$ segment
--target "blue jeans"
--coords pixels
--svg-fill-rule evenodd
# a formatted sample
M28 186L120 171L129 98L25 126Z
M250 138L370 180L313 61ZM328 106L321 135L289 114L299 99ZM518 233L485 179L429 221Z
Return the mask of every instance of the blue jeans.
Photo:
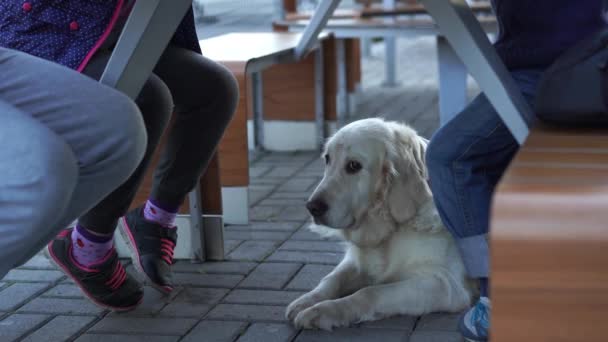
M457 242L469 276L473 278L487 278L489 274L489 252L487 239L491 198L496 185L518 149L518 144L483 93L476 98L460 113L436 132L429 143L426 155L431 187L436 205L442 220ZM531 104L534 98L538 81L543 70L532 69L515 71L511 73L523 95Z

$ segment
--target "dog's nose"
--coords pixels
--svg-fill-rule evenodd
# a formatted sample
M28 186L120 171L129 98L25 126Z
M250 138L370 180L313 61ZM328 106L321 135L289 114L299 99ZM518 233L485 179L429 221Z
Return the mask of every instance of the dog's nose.
M307 202L306 207L310 213L313 217L320 217L322 216L327 212L329 208L327 204L324 201L320 200L313 200Z

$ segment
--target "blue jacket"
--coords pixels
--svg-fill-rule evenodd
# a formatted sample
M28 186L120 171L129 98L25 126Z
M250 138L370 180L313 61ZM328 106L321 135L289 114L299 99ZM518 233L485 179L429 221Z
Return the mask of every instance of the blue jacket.
M540 67L546 67L567 49L582 39L606 26L602 18L602 4L604 0L492 0L493 7L499 26L499 35L495 45L498 53L509 69L514 69Z
M123 0L0 0L0 46L22 51L66 66L77 70L82 71L91 57L103 44L110 34L117 22L125 4ZM195 30L193 13L191 9L180 25L173 38L171 43L197 52L201 52Z

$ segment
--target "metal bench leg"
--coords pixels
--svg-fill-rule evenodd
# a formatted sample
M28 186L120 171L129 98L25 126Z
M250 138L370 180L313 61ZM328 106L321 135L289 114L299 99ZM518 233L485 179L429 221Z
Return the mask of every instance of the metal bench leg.
M464 0L420 0L437 24L442 34L447 38L451 45L497 111L503 121L518 142L523 143L529 133L529 125L533 124L535 120L532 110L517 87L511 76L488 39L486 34Z
M318 39L318 35L325 26L326 26L327 22L341 1L342 0L324 0L320 2L303 33L295 49L295 56L296 60L301 60L310 50L316 43Z
M255 72L251 74L252 85L253 101L253 108L254 112L253 119L254 120L255 144L256 148L263 149L264 147L264 134L263 103L263 84L261 72Z
M315 115L316 135L318 148L321 149L323 145L325 137L325 127L324 94L324 72L323 49L322 43L319 46L315 52Z
M437 41L439 72L439 101L440 123L442 126L450 120L464 108L467 102L467 85L466 83L468 74L466 68L454 51L447 40L443 36L438 36Z
M337 76L337 107L337 127L338 129L344 126L349 115L349 106L347 84L347 77L345 47L345 43L343 39L336 39Z
M395 36L384 36L385 52L385 80L383 84L386 87L393 87L397 86L396 75L397 44L397 40ZM384 0L382 5L385 10L392 10L396 8L396 0ZM393 19L387 18L383 20L389 24Z
M191 242L192 246L191 247L194 252L194 254L198 260L203 261L206 259L206 249L204 228L202 218L202 205L200 187L200 185L197 181L197 185L189 194L191 232L192 236Z
M396 80L396 62L397 56L396 41L396 37L388 37L388 36L384 38L385 40L385 80L382 86L389 87L396 87L398 84Z

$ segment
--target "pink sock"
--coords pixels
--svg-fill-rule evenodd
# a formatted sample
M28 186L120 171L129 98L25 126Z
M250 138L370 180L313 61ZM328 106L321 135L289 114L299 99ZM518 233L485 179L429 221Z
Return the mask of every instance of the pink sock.
M72 251L73 256L77 263L84 267L88 267L101 262L113 248L113 235L105 236L97 235L78 225L73 230L71 236L73 246Z
M177 214L177 208L166 208L161 207L156 203L151 200L148 200L145 205L143 210L145 219L156 223L167 228L175 228L174 222Z

